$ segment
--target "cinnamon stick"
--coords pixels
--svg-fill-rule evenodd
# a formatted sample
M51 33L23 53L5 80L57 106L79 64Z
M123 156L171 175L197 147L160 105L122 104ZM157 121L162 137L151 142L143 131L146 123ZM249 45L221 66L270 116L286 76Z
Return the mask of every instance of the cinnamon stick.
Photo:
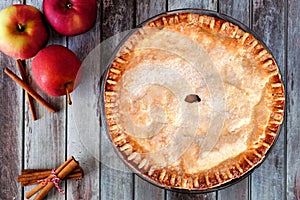
M28 84L28 80L26 76L25 68L25 64L22 63L25 62L20 59L16 59L18 60L16 61L19 71L24 82ZM32 116L32 118L34 121L38 119L37 118L33 102L33 98L27 93L29 92L26 92L26 96L28 101L29 106Z
M74 173L72 173L65 177L64 180L78 180L83 178L83 173L79 172L77 173L72 174ZM22 181L21 183L22 187L33 185L37 184L37 180L30 180L28 181ZM44 179L43 177L42 179Z
M31 197L41 189L45 186L41 183L38 185L26 194L25 196L28 200ZM55 172L57 174L71 162L74 158L71 156L72 157L68 158L68 160L64 162L61 166L56 169ZM46 177L50 179L51 177L51 175L48 175L50 176Z
M63 179L72 171L80 164L75 160L73 158L70 163L57 174L58 178ZM33 199L35 200L42 200L49 192L55 185L53 182L48 182L46 186L44 187L43 188L39 194Z
M18 177L18 182L20 182L23 187L26 186L37 184L37 181L43 179L45 179L51 174L51 170L45 169L47 170L39 170L33 169L35 170L28 169L26 170L22 170L21 176L20 174ZM83 170L79 167L75 169L70 173L70 174L65 177L65 179L72 180L78 179L82 179L83 177Z
M5 68L4 71L7 75L19 85L27 92L36 100L44 106L51 112L53 113L57 111L47 102L34 90L24 81L22 80L10 70L7 68Z
M21 175L18 176L18 180L20 181L24 180L28 178L28 179L32 177L32 178L40 176L40 177L44 176L45 178L50 174L52 170L48 169L25 169L27 170L22 170ZM81 171L81 168L79 167L75 169L71 172L73 173L76 173Z
M83 178L84 177L80 174L74 174L72 175L68 175L68 176L63 179L65 180L79 180ZM37 184L37 181L35 180L30 180L32 181L22 182L21 186L22 184L22 187L29 186Z

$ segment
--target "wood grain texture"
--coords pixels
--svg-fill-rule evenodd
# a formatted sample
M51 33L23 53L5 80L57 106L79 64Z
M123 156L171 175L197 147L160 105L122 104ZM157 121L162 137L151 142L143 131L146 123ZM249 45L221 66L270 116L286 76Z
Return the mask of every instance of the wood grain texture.
M216 0L180 0L172 1L174 0L168 0L168 10L180 9L187 8L205 9L210 10L215 10L216 12L218 5L218 1Z
M300 43L300 27L299 23L300 19L300 15L299 11L300 7L300 1L289 1L288 8L288 35L287 40L288 44L287 71L287 94L288 98L287 107L287 149L287 199L293 199L300 200L300 158L299 154L300 150L300 108L300 70L299 66L300 60L300 51L299 47Z
M283 76L285 72L284 56L285 54L284 29L285 31L284 11L284 0L273 1L271 0L253 0L253 30L259 35L262 40L270 49L276 59ZM285 136L284 128L282 128L281 133L276 144L265 161L252 175L252 193L251 195L252 199L285 199L285 162L284 164L285 156L285 150L284 146ZM272 174L268 173L272 170Z
M31 85L42 97L59 111L55 113L51 113L42 106L36 103L35 106L39 120L35 121L31 121L31 115L28 105L25 109L24 128L25 135L24 144L24 168L39 168L41 169L57 167L65 161L66 157L65 153L66 147L66 125L65 121L66 117L66 97L51 97L40 90L32 76L31 75L29 80ZM55 43L57 44L66 45L66 38L56 33L51 29L49 29L49 39L47 45ZM47 199L58 199L60 200L65 199L65 195L61 194L54 190L53 190L48 194ZM34 0L26 0L26 4L33 5L42 11L42 1ZM32 59L28 59L26 63L30 73L31 71L31 63ZM24 192L26 193L33 187L25 187ZM65 181L60 185L65 189Z
M22 198L22 191L21 187L17 182L17 178L22 168L23 163L22 159L23 149L23 116L24 94L23 90L6 75L3 71L4 67L9 67L13 71L20 76L17 69L16 64L14 59L0 52L0 93L0 139L0 185L0 199L7 199L9 200ZM20 0L0 1L0 10L1 10L12 4L19 4L24 2Z
M214 193L200 194L189 194L185 193L173 192L168 191L167 194L166 199L169 200L210 200L217 199L216 196L215 191Z
M219 12L227 15L234 18L235 19L248 26L250 22L250 18L249 1L229 0L219 0ZM232 186L218 192L218 199L237 199L241 200L250 198L249 197L249 178L247 178Z
M135 24L135 16L134 1L118 0L104 0L103 2L102 0L101 26L101 39L104 40L110 37L111 37L117 33L131 29Z
M137 176L135 176L134 187L134 199L139 200L147 200L151 199L160 200L164 200L165 198L165 190L153 185L148 182Z
M250 26L250 4L249 0L244 1L234 0L219 0L219 12L225 14L234 18L244 24L248 26Z
M197 8L204 9L213 10L217 11L218 4L217 0L200 1L196 0L183 1L176 1L168 0L168 10L180 9L185 8ZM169 200L194 199L200 200L201 199L209 200L216 199L216 192L214 192L206 194L187 194L174 192L168 191L167 194L166 199Z
M99 100L100 92L100 76L101 78L99 55L97 55L95 50L100 42L100 12L101 14L100 0L97 0L97 18L96 23L91 30L78 36L68 37L68 41L67 46L78 56L82 63L81 68L82 78L81 76L80 85L70 94L73 100L73 104L67 108L67 157L73 155L79 162L84 171L84 179L77 181L70 181L67 185L67 199L100 199L100 166L99 162L100 144L100 104Z
M152 17L164 12L166 12L166 1L164 0L159 0L155 1L151 0L137 0L136 5L136 20L137 24L139 24Z
M126 173L126 168L123 163L115 154L111 147L110 141L106 137L105 132L101 132L101 152L100 157L102 162L101 165L101 185L100 189L101 193L101 199L110 200L119 199L133 199L133 173ZM135 24L135 10L134 1L118 0L106 0L102 1L101 16L101 42L106 44L106 51L111 52L115 48L122 38L121 36L115 36L115 35L124 31L132 29ZM107 60L111 55L104 52L101 52L101 60ZM107 39L113 37L108 43L106 43ZM105 65L100 67L106 67ZM115 169L116 166L119 169Z
M245 200L249 199L249 194L250 196L251 191L249 191L249 178L245 178L245 179L229 187L222 190L218 191L218 200L237 199L241 200Z
M0 64L1 68L0 75L1 78L0 83L0 89L1 93L0 98L0 141L0 187L0 199L20 199L22 196L21 187L16 181L19 174L21 170L22 162L22 142L23 136L22 132L23 110L23 105L24 93L21 88L4 73L3 70L4 67L8 67L17 73L18 71L15 65L15 60L10 58L4 54L0 53ZM5 4L0 4L1 9L6 6Z
M154 16L164 12L166 11L166 1L164 0L153 1L151 0L138 0L136 6L136 23L139 24L148 19ZM135 176L134 181L134 199L139 200L146 200L151 199L164 200L165 198L165 191L162 189L151 184L137 176Z

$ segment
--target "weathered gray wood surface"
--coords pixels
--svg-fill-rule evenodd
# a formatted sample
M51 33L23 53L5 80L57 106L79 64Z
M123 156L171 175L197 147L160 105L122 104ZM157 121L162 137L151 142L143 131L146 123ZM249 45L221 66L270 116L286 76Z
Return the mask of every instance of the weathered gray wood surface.
M179 0L175 1L161 0L98 0L98 17L96 25L90 32L74 37L65 37L55 33L50 29L50 42L70 47L90 67L87 74L93 83L99 83L101 72L105 67L93 60L85 59L97 45L118 33L128 30L147 19L162 12L183 8L200 8L214 10L235 18L252 28L267 45L273 53L277 61L286 85L286 120L282 128L280 137L264 163L249 177L235 185L217 192L205 194L185 194L164 190L151 185L128 171L126 167L116 156L106 140L105 133L100 130L100 120L99 115L100 103L98 98L100 91L100 85L89 86L84 84L77 91L85 91L85 97L81 96L78 92L73 94L74 106L67 106L65 97L49 97L37 89L49 102L57 107L60 111L54 115L39 104L35 103L39 120L32 121L28 105L23 91L3 73L3 67L9 67L18 74L14 60L0 52L1 73L0 116L0 177L1 181L0 192L0 199L24 199L24 195L30 188L22 189L16 179L22 168L52 168L63 162L68 156L73 155L79 160L86 173L83 181L73 181L62 185L67 192L63 195L53 191L48 195L47 199L126 199L218 199L300 199L300 147L299 143L300 137L300 83L299 52L300 3L296 0L247 0L243 1L233 0ZM119 36L114 38L108 49L97 49L95 53L104 60L123 37ZM15 3L25 3L20 0L0 1L0 9ZM33 5L41 9L42 1L34 0L25 0L27 4ZM86 111L91 107L95 107L97 111L87 119ZM94 146L86 143L90 140L83 138L98 135L102 136L93 138ZM29 72L31 60L28 60ZM32 86L37 88L33 80ZM85 130L87 124L91 127Z
M116 1L108 0L102 2L101 26L101 41L104 41L109 38L121 32L129 30L133 28L135 24L135 20L134 13L135 13L133 1L119 0ZM110 200L119 199L131 199L134 197L133 192L134 191L133 187L134 183L133 174L129 173L126 173L121 170L115 168L111 168L108 166L120 166L125 165L119 159L115 158L116 159L107 159L105 163L101 162L101 199L106 199ZM110 146L108 144L103 142L105 134L106 133L102 132L101 137L101 153L100 157L109 156L106 154L113 154L113 151L106 149ZM111 43L113 49L120 41L122 37L115 37Z
M300 50L299 48L300 44L299 40L300 36L300 27L299 25L300 15L299 11L300 7L300 1L290 1L288 5L288 13L287 18L288 23L287 36L287 55L286 82L287 80L286 92L288 97L287 108L287 118L286 131L287 139L285 148L287 148L286 157L287 161L286 166L286 172L287 176L285 181L287 182L286 191L287 189L287 199L300 199L300 158L299 154L300 150L300 124L300 103L300 70L299 66L300 60L299 53L300 55Z
M18 183L14 180L23 166L22 156L23 154L23 126L24 116L23 112L24 110L23 106L24 104L23 100L24 95L23 91L17 86L13 83L10 80L3 72L3 67L8 67L17 73L18 71L15 65L15 60L0 54L0 63L1 67L0 76L1 77L0 84L0 113L1 111L0 120L0 178L1 182L0 191L0 199L22 199L22 189ZM0 2L0 8L5 7L13 3L19 3L19 1L15 1L10 1Z
M66 199L99 199L100 195L99 190L100 186L99 149L100 135L99 112L97 116L96 112L100 110L100 107L98 98L100 94L100 85L98 84L91 85L86 83L86 81L96 83L100 82L99 78L99 74L101 74L99 64L97 60L91 59L99 52L94 50L100 42L101 33L100 32L100 9L98 9L97 16L97 21L94 27L88 33L68 38L67 43L67 47L71 49L79 58L83 62L82 67L84 72L88 72L84 76L81 87L77 87L78 91L72 93L73 106L67 106L67 112L66 126L67 130L67 147L66 151L67 157L73 155L76 159L80 160L80 163L84 171L84 179L77 181L68 182L67 187ZM92 144L93 148L97 144L97 148L89 150L87 142L84 138L89 136L90 133L95 133L90 136L91 140L95 143ZM88 97L90 101L86 102L84 97ZM90 112L92 107L94 108L94 112ZM98 7L100 7L100 2L98 2ZM99 137L94 137L97 133ZM92 56L89 52L93 52ZM92 127L89 129L86 127Z
M285 50L285 43L284 39L286 30L284 18L286 10L284 7L285 5L285 0L271 1L273 0L263 1L253 0L252 23L252 28L260 37L271 50L276 59L282 74L284 74L286 67L284 62ZM285 178L281 178L285 176L285 133L283 125L281 132L281 134L275 147L271 151L266 162L263 163L262 166L253 173L252 178L251 187L253 192L251 195L252 199L284 199L285 195ZM268 171L272 171L272 175L268 176ZM284 80L286 77L283 77Z
M42 96L52 105L60 111L52 115L45 107L35 103L35 106L39 120L33 121L31 118L29 107L27 105L25 110L24 129L24 167L25 169L32 168L42 168L40 169L51 168L59 165L65 159L66 139L66 128L65 124L66 114L66 104L65 97L50 97L38 89L34 81L31 82L32 87L37 88L37 92ZM52 31L49 38L49 43L53 43L56 39L56 42L62 45L66 45L65 37L61 37ZM42 10L42 1L32 0L27 0L26 3L30 5L35 5L38 9ZM49 194L54 199L62 199L63 196L55 191L51 191ZM31 70L31 59L26 61L29 71ZM32 186L24 188L25 194L33 187ZM65 183L61 186L65 188Z

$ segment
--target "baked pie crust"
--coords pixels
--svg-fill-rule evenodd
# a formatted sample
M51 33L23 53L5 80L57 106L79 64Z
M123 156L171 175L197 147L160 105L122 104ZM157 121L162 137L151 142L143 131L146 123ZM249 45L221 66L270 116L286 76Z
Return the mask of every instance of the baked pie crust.
M104 111L105 121L109 135L118 152L126 163L142 176L159 186L170 188L175 188L193 190L203 190L212 189L239 178L261 163L276 138L283 120L285 99L283 83L276 63L273 57L261 42L250 33L242 29L238 26L221 18L202 14L187 12L179 12L160 16L148 22L132 34L120 48L107 71L104 81ZM196 101L189 102L185 101L190 94Z

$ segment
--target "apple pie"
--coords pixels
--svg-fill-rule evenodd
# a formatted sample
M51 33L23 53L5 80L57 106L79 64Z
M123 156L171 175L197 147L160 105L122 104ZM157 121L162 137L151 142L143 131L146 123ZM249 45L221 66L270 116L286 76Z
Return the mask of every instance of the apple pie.
M275 60L264 44L258 40L254 34L232 21L216 15L203 14L190 11L164 14L149 21L137 29L122 43L104 76L103 83L104 120L108 134L118 153L125 162L136 172L149 181L161 187L202 191L217 188L242 177L262 162L270 148L276 140L284 114L284 104L285 100L284 89L279 70Z

